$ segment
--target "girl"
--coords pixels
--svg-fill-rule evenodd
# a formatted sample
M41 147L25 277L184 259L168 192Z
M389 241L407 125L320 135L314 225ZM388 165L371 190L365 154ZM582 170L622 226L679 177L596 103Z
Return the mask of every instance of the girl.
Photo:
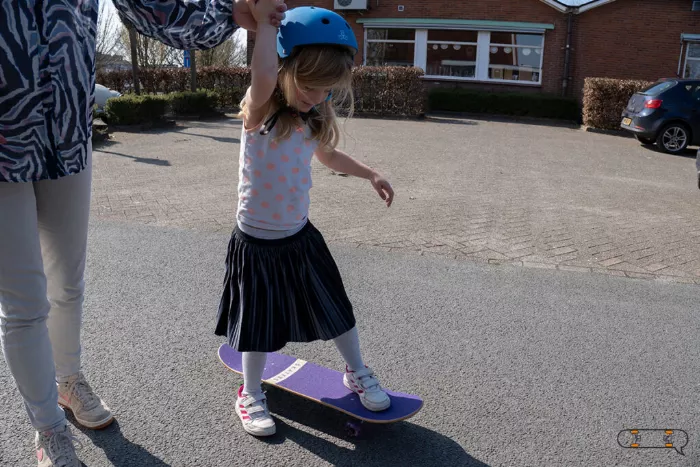
M277 5L274 0L250 0L249 4L258 23L251 69L251 84L241 104L242 129L238 191L239 195L237 221L228 248L224 289L218 313L216 335L227 336L229 346L243 353L244 384L239 388L236 410L244 429L252 435L267 436L275 433L275 424L268 411L266 397L260 388L267 352L279 351L288 342L307 342L332 339L346 362L344 385L358 394L365 408L376 411L388 409L391 401L372 370L364 365L352 306L347 297L340 274L321 234L308 219L312 156L333 170L368 179L387 205L391 205L394 194L389 182L378 173L336 149L339 133L333 102L348 99L352 110L352 66L357 47L356 39L348 23L336 13L317 7L301 7L289 10L278 31L265 22Z

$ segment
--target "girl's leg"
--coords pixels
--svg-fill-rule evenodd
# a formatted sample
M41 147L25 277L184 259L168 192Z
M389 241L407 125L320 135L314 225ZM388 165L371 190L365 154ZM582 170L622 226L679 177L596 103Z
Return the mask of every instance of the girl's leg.
M347 368L344 377L344 385L349 389L358 394L362 403L368 410L379 411L387 409L390 405L390 399L387 393L382 389L376 376L371 368L366 367L362 359L359 343L359 335L355 326L353 329L334 339L335 344L346 362Z
M244 385L242 393L253 396L262 396L263 392L262 393L261 381L267 357L267 353L263 352L244 352L243 355L242 362L244 377Z
M334 339L333 340L346 363L350 371L356 371L365 367L360 350L359 337L358 332L355 326L351 330Z
M244 385L239 388L238 397L236 404L236 412L240 419L245 430L249 433L256 436L269 436L275 434L276 430L275 422L269 413L266 397L262 392L261 381L267 357L267 353L261 352L243 352L243 359Z

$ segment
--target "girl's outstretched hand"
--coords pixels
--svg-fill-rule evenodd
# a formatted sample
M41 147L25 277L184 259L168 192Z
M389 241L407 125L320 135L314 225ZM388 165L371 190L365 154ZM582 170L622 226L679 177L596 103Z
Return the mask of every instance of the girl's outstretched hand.
M253 0L235 0L233 9L234 17L234 21L241 27L250 31L256 31L259 21L257 20L258 16L256 12L259 3L261 3L260 7L263 8L273 5L273 7L266 15L264 14L260 18L274 27L279 27L284 18L287 7L283 0L260 0L257 2Z
M390 207L393 201L394 196L394 192L388 180L380 174L376 173L369 179L372 185L379 195L381 199L385 201L387 207Z

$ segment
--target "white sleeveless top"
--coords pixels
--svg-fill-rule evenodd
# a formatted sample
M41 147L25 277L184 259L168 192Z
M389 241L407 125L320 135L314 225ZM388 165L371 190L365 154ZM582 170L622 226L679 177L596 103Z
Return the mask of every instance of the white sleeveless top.
M260 135L260 126L249 130L243 128L240 147L238 197L239 196L237 218L239 223L262 229L289 231L303 226L307 220L309 208L309 191L312 186L311 173L311 160L319 142L311 139L310 129L306 125L295 130L287 140L273 141L278 129L277 125L266 135Z

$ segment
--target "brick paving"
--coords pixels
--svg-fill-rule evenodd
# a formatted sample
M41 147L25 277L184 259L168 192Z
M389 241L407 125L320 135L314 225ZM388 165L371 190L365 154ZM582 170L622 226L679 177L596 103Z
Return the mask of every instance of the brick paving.
M367 181L337 175L314 161L311 217L329 241L414 254L442 255L469 261L580 271L700 284L700 199L692 151L685 156L670 156L645 148L628 138L590 133L572 127L484 120L435 118L424 121L355 119L348 123L345 150L388 175L398 195L394 207L386 209ZM176 128L129 133L115 132L111 140L95 148L92 218L229 232L234 224L240 125L236 119L201 122L179 122Z

